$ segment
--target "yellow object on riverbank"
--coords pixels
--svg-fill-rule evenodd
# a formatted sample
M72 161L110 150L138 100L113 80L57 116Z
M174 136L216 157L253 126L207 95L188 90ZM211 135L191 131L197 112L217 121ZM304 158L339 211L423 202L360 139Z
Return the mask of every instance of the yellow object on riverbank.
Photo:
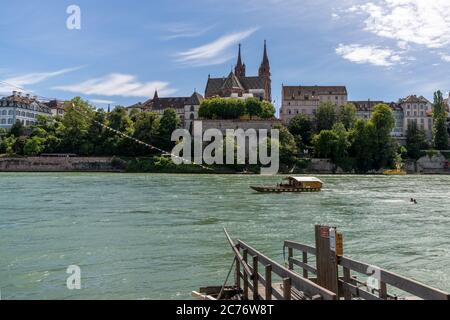
M386 170L382 173L385 175L407 175L407 172L403 170L398 169L395 169L391 170Z

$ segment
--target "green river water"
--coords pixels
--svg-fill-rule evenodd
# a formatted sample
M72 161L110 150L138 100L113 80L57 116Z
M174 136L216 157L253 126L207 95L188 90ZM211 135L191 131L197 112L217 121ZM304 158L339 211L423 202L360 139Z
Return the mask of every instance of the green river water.
M234 238L240 238L281 263L283 259L282 242L287 239L313 244L315 223L334 224L344 233L345 254L351 257L399 273L450 292L450 176L319 176L326 183L323 192L315 194L257 194L248 188L255 184L277 184L282 177L206 175L106 174L53 174L1 173L0 178L0 287L2 299L189 299L191 291L203 286L222 284L232 261L232 254L222 231L225 226ZM71 291L66 288L66 270L69 265L78 265L81 269L82 289ZM410 204L411 197L418 199L418 205Z

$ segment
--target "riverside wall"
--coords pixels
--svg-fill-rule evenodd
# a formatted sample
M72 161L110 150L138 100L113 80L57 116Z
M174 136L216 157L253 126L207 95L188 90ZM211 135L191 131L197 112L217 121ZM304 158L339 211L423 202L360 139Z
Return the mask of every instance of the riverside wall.
M0 172L115 172L120 170L115 169L112 162L112 158L108 157L63 157L59 158L55 157L25 157L21 158L0 158Z

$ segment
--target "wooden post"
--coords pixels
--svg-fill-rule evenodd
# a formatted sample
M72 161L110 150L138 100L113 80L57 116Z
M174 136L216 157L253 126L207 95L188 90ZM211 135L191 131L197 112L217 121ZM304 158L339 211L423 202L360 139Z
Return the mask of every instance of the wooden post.
M336 253L336 242L334 241L330 241L330 234L333 233L335 239L336 233L336 229L332 230L327 226L316 225L315 228L317 267L317 284L337 294L338 296L338 263Z
M309 263L308 262L308 254L307 252L303 252L303 253L302 257L303 255L302 262L305 264ZM304 268L303 271L303 276L304 278L308 278L308 270Z
M236 271L235 278L236 276L235 282L237 289L241 289L241 282L240 267L240 263L238 258L236 256L235 260L236 266Z
M258 285L259 281L258 268L258 258L259 257L255 256L253 258L253 300L259 300L259 294Z
M293 258L293 248L288 248L288 260L289 270L293 270L294 269L294 265L291 259Z
M243 280L243 294L244 300L248 300L248 276L245 270L244 269ZM246 264L247 264L247 261L248 253L247 249L244 249L243 252L243 259Z
M265 265L265 279L266 283L265 288L265 300L272 300L272 267L271 265L267 265L266 267Z
M351 272L349 268L344 267L343 270L344 279L344 283L346 283L351 284ZM349 289L348 288L344 288L344 299L347 300L352 300L352 295Z
M382 299L387 300L388 295L387 294L387 286L385 282L380 281L379 297Z
M283 281L283 294L284 300L291 300L291 279L289 278L284 278Z

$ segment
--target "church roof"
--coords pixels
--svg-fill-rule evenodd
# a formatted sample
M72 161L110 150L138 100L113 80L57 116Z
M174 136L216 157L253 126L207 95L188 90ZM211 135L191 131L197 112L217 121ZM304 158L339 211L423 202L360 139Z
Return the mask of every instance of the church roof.
M243 90L244 89L239 80L232 71L227 78L225 80L221 88L222 89L239 89Z
M264 79L255 76L251 77L237 77L232 73L226 78L209 78L207 83L205 97L210 97L220 95L223 89L232 88L238 88L242 90L250 90L259 89L264 90Z
M195 91L190 97L167 97L161 98L155 93L154 98L147 101L141 104L135 105L128 108L136 108L136 107L144 109L157 110L163 110L171 108L175 109L179 109L183 108L187 105L200 105L204 97Z

